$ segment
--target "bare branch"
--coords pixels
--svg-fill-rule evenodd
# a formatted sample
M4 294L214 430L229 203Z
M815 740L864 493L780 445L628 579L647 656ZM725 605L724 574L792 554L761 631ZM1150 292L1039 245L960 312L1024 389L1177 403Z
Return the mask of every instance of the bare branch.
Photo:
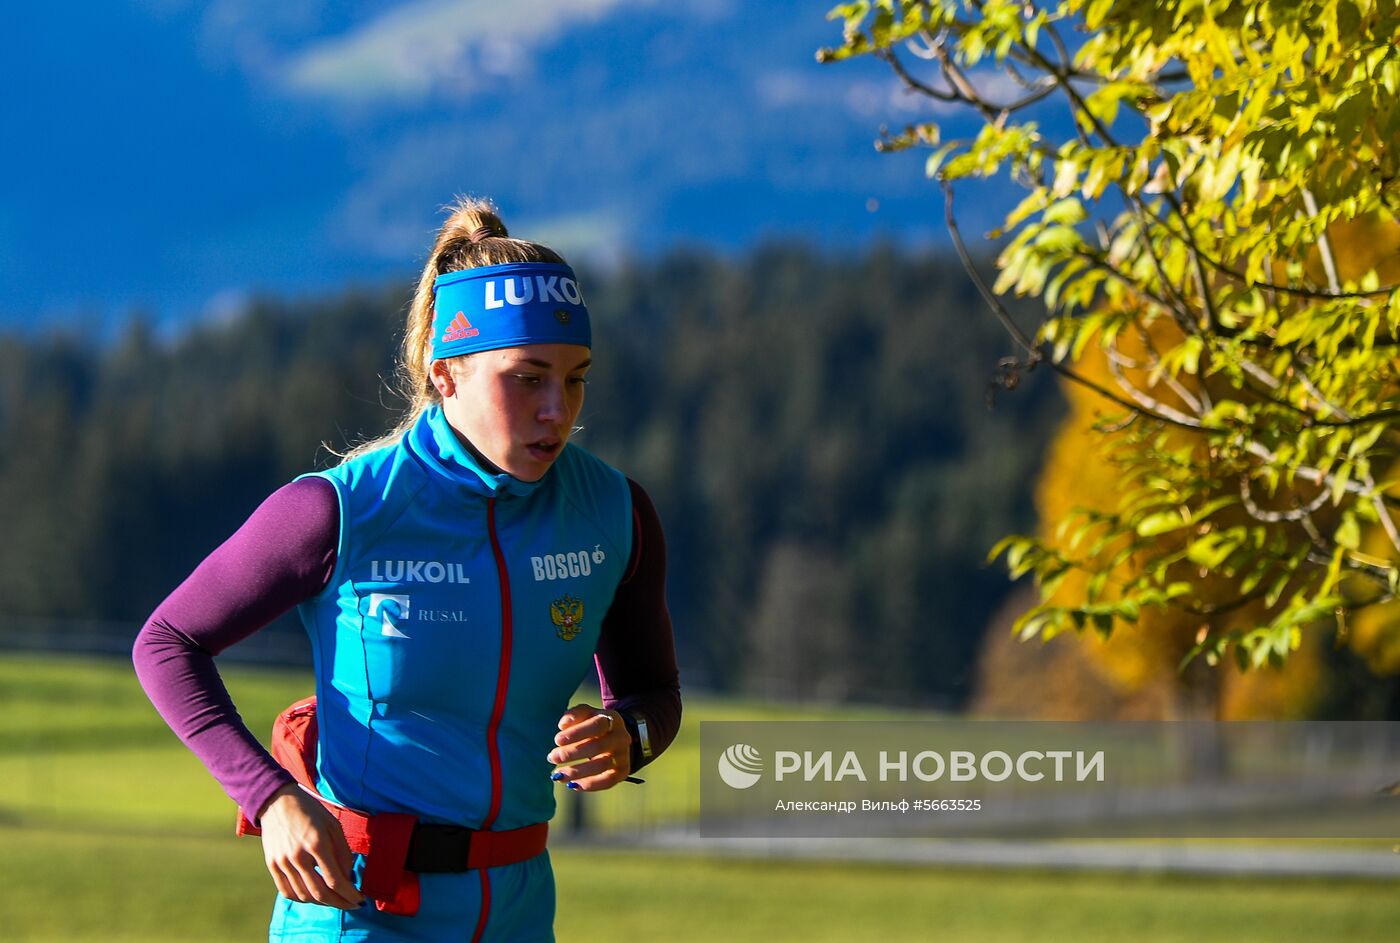
M1395 549L1400 552L1400 531L1386 506L1383 495L1379 492L1373 475L1368 469L1362 476L1361 481L1372 494L1369 499L1388 538ZM1303 371L1296 371L1295 375L1313 399L1324 408L1340 416L1345 423L1355 421L1345 409L1327 400ZM1247 360L1241 360L1242 365L1247 365L1255 369L1260 380L1269 384L1276 390L1280 383L1277 378ZM1387 410L1399 414L1400 410ZM1323 495L1327 495L1328 491L1324 490Z
M1294 522L1302 520L1321 508L1331 495L1327 489L1320 490L1318 495L1306 505L1289 510L1267 510L1259 507L1253 498L1248 476L1241 475L1239 479L1240 493L1243 505L1250 516L1263 522Z
M1033 82L1025 78L1009 59L1003 63L1003 67L1007 75L1021 87L1028 90L1038 91L1048 86L1044 78ZM1053 88L1053 82L1049 82L1049 87Z
M960 233L954 213L954 194L950 181L940 178L940 183L945 199L945 221L963 265L984 299L1003 326L1035 362L1043 359L1043 354L1032 339L1015 323L1010 314L991 291L977 271Z
M1118 360L1110 354L1108 363L1110 370L1121 389L1143 408L1155 415L1166 417L1181 425L1196 429L1206 428L1198 418L1190 416L1152 397L1131 383L1123 372L1122 367Z
M991 102L985 99L972 83L954 64L941 43L922 49L910 48L911 53L920 58L930 57L939 61L943 75L949 86L948 90L939 89L915 77L891 49L876 50L874 55L889 65L908 90L942 101L966 103L975 107L990 119L994 113L1010 114L1050 96L1056 90L1053 81L1037 84L1034 91L1019 99L1005 103Z
M1363 299L1387 296L1400 288L1400 283L1394 283L1371 290L1341 290L1339 284L1327 291L1282 285L1270 281L1247 279L1237 270L1197 248L1201 261L1232 280L1248 288L1268 291L1277 294L1286 294L1314 300L1332 300ZM1195 247L1196 243L1192 237L1177 230L1164 220L1158 219L1165 232L1190 247ZM1171 200L1172 194L1163 194Z
M1400 552L1400 533L1397 529L1396 524L1387 507L1385 502L1377 492L1371 497L1372 507L1376 512L1384 530L1396 550ZM1368 472L1364 477L1365 484L1374 492L1377 488L1373 476Z
M1183 611L1199 617L1206 618L1226 613L1239 608L1267 594L1267 586L1260 586L1250 592L1226 601L1200 606L1178 602L1174 604Z
M1060 59L1059 69L1067 73L1073 68L1073 59L1058 31L1052 22L1047 21L1042 27L1043 32L1049 37Z
M888 63L896 74L908 89L940 101L951 102L968 101L962 95L955 90L945 91L929 85L912 76L893 52L888 50L881 50L874 53L877 57Z
M1338 420L1316 419L1313 424L1331 427L1339 427L1358 426L1391 419L1400 418L1400 408L1385 408L1376 410L1347 419Z
M1335 295L1341 290L1335 258L1328 238L1324 229L1319 237L1318 242L1321 257L1331 293ZM1315 219L1320 215L1314 196L1308 188L1302 188L1301 193L1305 207L1309 215Z
M1000 109L982 99L976 89L961 72L944 49L940 51L939 60L945 80L958 91L963 98L981 111L989 121L994 120L994 116L1000 113L1005 113L1005 109Z
M1286 398L1273 395L1282 385L1279 380L1262 367L1247 358L1241 358L1236 362L1246 375L1246 383L1251 378L1264 385L1265 389L1253 384L1248 384L1249 389L1268 403L1288 410L1300 417L1305 425L1313 425L1316 417L1307 410L1291 402Z
M1400 553L1400 533L1377 489L1377 484L1368 468L1361 476L1361 480L1372 493L1370 500L1384 531L1394 548ZM1322 406L1339 415L1345 422L1352 419L1347 411L1326 399L1303 371L1298 371L1295 375L1313 398Z
M938 50L946 40L947 30L943 30L937 35L932 35L925 28L918 33L922 45L916 43L912 36L905 41L905 47L914 56L925 61L932 61L937 58Z
M1135 411L1131 411L1122 419L1113 423L1103 423L1093 426L1099 433L1112 434L1123 431L1141 418L1142 413Z
M1309 559L1313 562L1329 566L1331 548L1327 541L1321 535L1310 515L1304 515L1300 518L1300 522L1315 546L1325 554L1319 559L1313 558L1310 554Z
M1336 481L1335 476L1312 466L1300 465L1294 470L1294 475L1312 483L1325 486L1329 491ZM1278 455L1260 443L1252 441L1243 444L1246 451L1270 464L1278 463ZM1342 489L1348 493L1364 496L1368 488L1363 482L1350 479ZM1400 500L1381 495L1382 500L1400 508Z
M1192 314L1192 306L1176 288L1172 281L1167 278L1164 267L1152 243L1146 208L1140 199L1130 198L1129 202L1133 209L1139 225L1139 243L1152 262L1154 270L1163 289L1176 300L1176 304L1167 306L1178 326L1185 333L1189 335L1199 333L1199 328Z
M1167 312L1179 326L1184 317L1193 329L1184 332L1190 334L1196 333L1195 327L1183 311L1167 299L1153 292L1146 286L1127 275L1109 262L1086 251L1080 250L1076 254L1104 272L1131 291L1150 301Z
M1198 396L1190 391L1171 372L1164 372L1162 379L1167 385L1195 414L1199 416L1210 410L1213 405L1205 384L1202 380ZM1162 360L1149 333L1140 322L1134 322L1141 340L1150 357L1147 369L1155 369Z
M1026 350L1032 365L1046 360L1043 353L1012 319L1009 313L978 273L960 233L954 213L954 199L951 184L940 178L940 182L945 198L945 220L959 257L970 278L989 307L1020 346ZM1098 393L1105 398L1135 412L1142 412L1163 422L1198 430L1204 428L1200 423L1190 421L1183 423L1169 416L1151 412L1119 396L1101 385L1050 359L1050 367L1066 378Z

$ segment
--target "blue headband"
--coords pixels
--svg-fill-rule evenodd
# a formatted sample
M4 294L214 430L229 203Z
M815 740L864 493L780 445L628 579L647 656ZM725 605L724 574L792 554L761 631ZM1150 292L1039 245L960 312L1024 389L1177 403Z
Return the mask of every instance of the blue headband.
M568 265L544 263L517 263L469 269L440 275L434 282L435 308L432 338L432 360L437 360L485 350L535 344L562 343L591 347L591 333L588 313L572 269Z

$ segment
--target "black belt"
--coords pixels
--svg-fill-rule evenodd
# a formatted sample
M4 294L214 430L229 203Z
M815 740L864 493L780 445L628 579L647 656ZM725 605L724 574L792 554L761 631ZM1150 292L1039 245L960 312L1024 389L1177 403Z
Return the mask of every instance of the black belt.
M491 867L526 860L544 851L547 838L547 823L540 823L509 831L480 831L459 826L417 823L414 828L404 866L405 870L421 873L438 873L459 872L478 867Z

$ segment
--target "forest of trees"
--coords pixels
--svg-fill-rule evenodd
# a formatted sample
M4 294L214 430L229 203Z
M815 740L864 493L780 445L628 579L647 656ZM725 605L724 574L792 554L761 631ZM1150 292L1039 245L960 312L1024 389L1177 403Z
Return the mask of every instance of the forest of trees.
M991 397L998 359L1009 351L1000 328L982 315L963 269L953 260L878 247L855 259L773 247L737 260L686 252L609 273L582 273L595 323L596 367L576 440L647 486L663 518L670 548L669 592L685 678L693 685L779 697L881 700L954 707L967 702L984 625L1011 588L1002 570L982 562L998 536L1034 527L1032 495L1039 464L1064 408L1044 375ZM321 443L342 449L387 428L403 403L392 392L392 368L409 288L395 285L311 301L259 300L238 318L191 326L170 340L135 318L110 345L59 333L0 334L0 498L6 539L0 545L0 635L101 623L109 634L132 634L156 604L271 491L298 473L336 461ZM290 617L269 631L300 632Z

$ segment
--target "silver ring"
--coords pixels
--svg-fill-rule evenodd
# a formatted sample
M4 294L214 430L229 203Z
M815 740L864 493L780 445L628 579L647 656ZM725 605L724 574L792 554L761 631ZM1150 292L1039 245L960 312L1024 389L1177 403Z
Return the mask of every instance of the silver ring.
M608 727L606 732L609 733L612 731L614 722L611 714L604 712L602 716L605 716L608 721Z

